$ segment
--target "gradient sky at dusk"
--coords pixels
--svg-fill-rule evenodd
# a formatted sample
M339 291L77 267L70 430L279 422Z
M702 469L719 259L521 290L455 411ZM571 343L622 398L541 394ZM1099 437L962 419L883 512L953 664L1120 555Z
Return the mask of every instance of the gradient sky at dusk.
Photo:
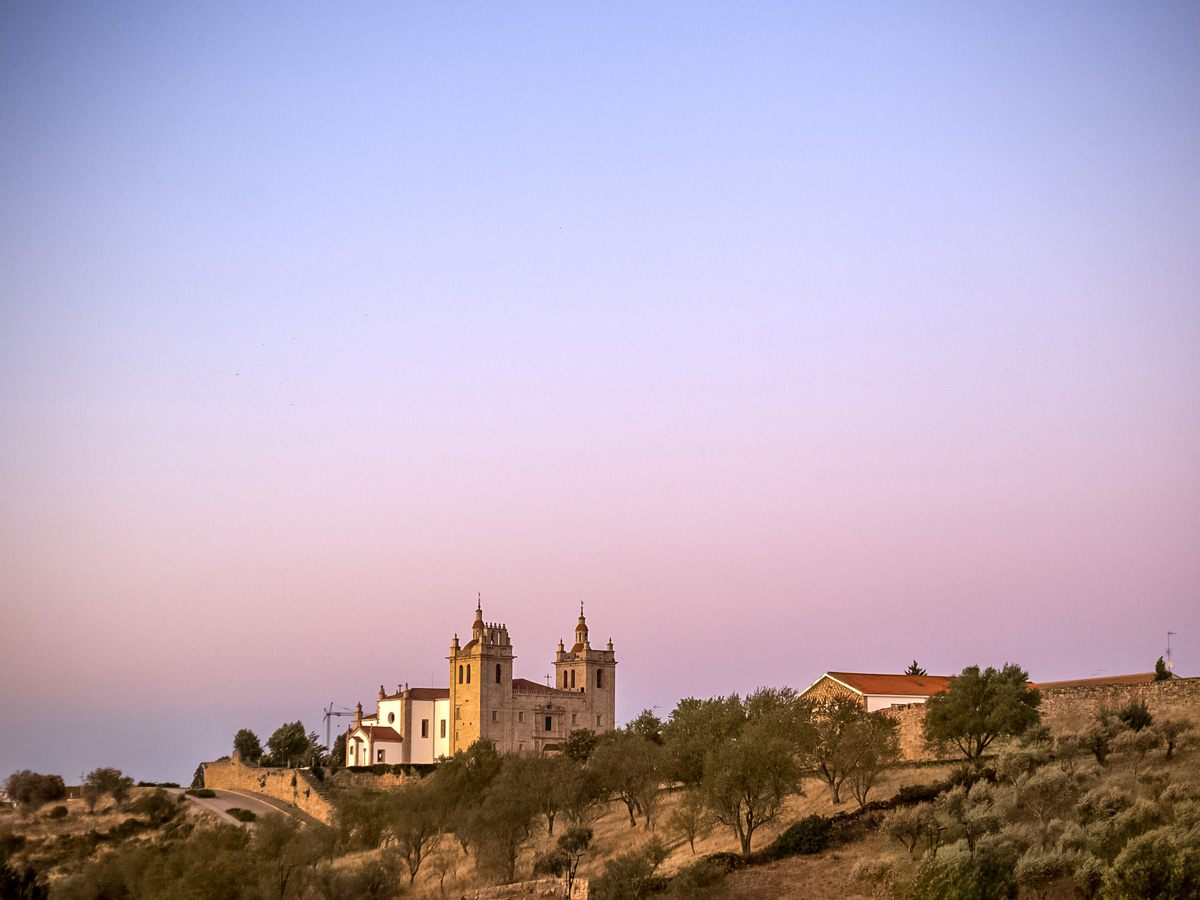
M197 763L228 752L240 726L267 735L295 718L318 731L324 705L372 701L381 684L444 685L450 637L468 632L478 591L487 618L508 623L521 675L541 680L585 601L593 639L615 641L619 716L767 684L803 688L826 670L899 671L915 657L933 674L1017 661L1038 681L1149 670L1171 639L1178 673L1200 675L1200 4L1184 3L344 3L15 3L0 4L0 779L21 767L77 777L105 764L142 779L188 781Z

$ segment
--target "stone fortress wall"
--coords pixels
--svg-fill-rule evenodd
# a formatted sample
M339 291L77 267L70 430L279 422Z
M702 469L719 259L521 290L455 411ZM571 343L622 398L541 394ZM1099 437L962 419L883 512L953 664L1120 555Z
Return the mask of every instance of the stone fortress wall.
M1155 718L1175 718L1188 720L1200 727L1200 676L1131 685L1091 685L1042 689L1041 711L1043 724L1049 726L1056 734L1083 731L1101 709L1117 710L1134 700L1144 701ZM925 749L923 730L925 706L922 702L889 708L887 712L898 720L902 759L914 761L939 758ZM949 753L945 758L955 758L958 753Z
M322 784L307 769L266 768L242 763L236 754L230 759L204 764L204 786L211 789L240 790L262 794L285 802L327 824L333 824L336 810L325 794Z

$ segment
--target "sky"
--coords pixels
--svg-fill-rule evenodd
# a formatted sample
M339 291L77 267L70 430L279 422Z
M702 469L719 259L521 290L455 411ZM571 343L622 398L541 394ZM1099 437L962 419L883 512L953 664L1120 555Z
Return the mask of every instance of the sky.
M266 737L285 721L323 732L322 709L372 703L380 685L446 686L449 641L468 632L479 597L487 620L508 624L519 676L543 680L584 603L593 640L616 646L618 719L670 711L680 699L810 684L825 671L899 672L915 659L933 675L1016 661L1039 681L1150 671L1170 639L1176 673L1200 676L1200 53L1200 7L1193 3L149 3L12 2L0 3L0 778L26 767L74 781L97 766L115 766L138 779L188 782L198 763L228 753L239 727Z

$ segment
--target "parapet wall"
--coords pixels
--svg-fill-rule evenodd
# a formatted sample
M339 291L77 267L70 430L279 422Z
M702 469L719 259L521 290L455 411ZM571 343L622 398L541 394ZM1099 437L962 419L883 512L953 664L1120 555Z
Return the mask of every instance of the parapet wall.
M1050 688L1042 689L1041 711L1043 724L1049 726L1056 734L1083 731L1101 709L1118 710L1134 700L1144 701L1155 718L1176 718L1189 720L1200 727L1200 678L1174 678L1166 681L1129 685L1105 685ZM912 761L937 759L936 755L925 750L923 728L925 704L917 703L891 707L886 711L899 722L899 736L902 759ZM954 758L958 753L948 753L945 758Z
M263 794L288 803L326 824L333 824L335 812L332 804L320 792L319 783L308 770L268 768L244 764L235 755L232 759L208 763L204 767L204 787L212 789L243 790Z

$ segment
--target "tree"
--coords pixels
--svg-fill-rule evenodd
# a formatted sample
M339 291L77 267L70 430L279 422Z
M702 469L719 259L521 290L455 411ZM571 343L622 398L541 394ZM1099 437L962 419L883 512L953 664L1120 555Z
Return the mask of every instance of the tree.
M841 802L840 791L844 781L858 773L857 792L863 795L859 805L865 805L865 798L882 768L898 757L897 722L881 712L868 713L858 701L849 697L839 696L813 705L810 723L813 733L805 759L819 779L829 785L834 805Z
M627 730L660 745L664 743L663 733L664 723L654 714L652 709L645 709L626 726Z
M924 721L924 732L927 743L934 745L953 743L969 761L974 761L1001 735L1015 736L1040 723L1041 692L1028 686L1028 674L1016 664L1006 664L1001 671L990 667L982 671L976 665L965 668L960 675L951 677L949 687L929 698Z
M118 808L128 796L133 786L133 779L122 774L119 769L107 768L97 768L87 775L85 783L100 792L110 794Z
M254 732L248 729L239 729L234 738L233 747L234 751L242 761L252 764L258 764L263 754L263 750L258 737Z
M855 724L851 730L848 740L857 757L857 763L847 778L851 793L861 808L865 808L870 793L882 772L898 760L900 753L897 721L881 711L867 714L866 720Z
M436 846L442 831L443 811L438 793L431 781L424 781L406 787L392 794L392 801L389 805L388 828L396 844L396 852L406 865L411 887L423 860Z
M1154 726L1166 747L1165 759L1171 760L1176 747L1189 738L1194 729L1193 724L1185 720L1167 719L1162 719Z
M686 789L679 803L669 816L666 824L668 829L688 841L691 852L695 854L694 840L707 832L710 827L703 795L695 789Z
M476 856L479 866L496 874L506 884L514 882L519 856L535 833L540 815L538 796L541 788L530 757L508 755L503 757L499 774L493 779L479 804L469 811L466 828L471 843L476 849Z
M746 714L739 697L734 695L703 700L688 697L680 701L670 715L662 733L669 760L667 773L669 780L682 782L686 786L698 785L703 778L705 761L709 753L723 742L737 734L745 724Z
M1156 662L1155 667L1155 672L1154 681L1164 681L1171 679L1171 672L1167 667L1161 655Z
M918 665L917 661L914 658L914 660L905 671L904 674L910 676L926 676L927 674L926 670Z
M9 776L5 783L5 791L13 801L28 810L36 809L51 801L65 798L66 790L62 777L57 775L45 775L26 770L22 770Z
M1127 728L1135 732L1139 732L1153 724L1153 716L1149 711L1147 703L1143 700L1132 699L1121 709L1116 714L1117 719Z
M541 857L534 864L534 875L547 874L563 877L565 881L565 896L571 897L574 883L578 869L593 837L593 828L577 826L571 828L563 835L559 837L555 849Z
M732 828L745 856L751 852L754 832L761 826L773 821L779 816L785 799L792 794L801 793L802 774L796 758L796 748L790 739L772 728L769 720L749 724L739 737L733 738L712 751L705 763L703 789L707 804L715 820Z
M312 739L315 735L308 735L300 721L281 725L266 742L269 755L269 765L280 767L296 767L309 764L313 761L314 751L319 757L319 750L315 747Z
M595 732L589 729L580 729L572 732L563 743L561 749L562 757L581 765L587 762L597 743L598 738Z
M333 766L344 766L346 759L346 746L347 734L343 731L335 739L331 748L329 764Z
M659 745L630 731L622 730L605 733L589 763L609 792L623 801L627 807L631 828L637 825L635 814L640 811L645 817L646 827L650 826L660 787L663 751Z

